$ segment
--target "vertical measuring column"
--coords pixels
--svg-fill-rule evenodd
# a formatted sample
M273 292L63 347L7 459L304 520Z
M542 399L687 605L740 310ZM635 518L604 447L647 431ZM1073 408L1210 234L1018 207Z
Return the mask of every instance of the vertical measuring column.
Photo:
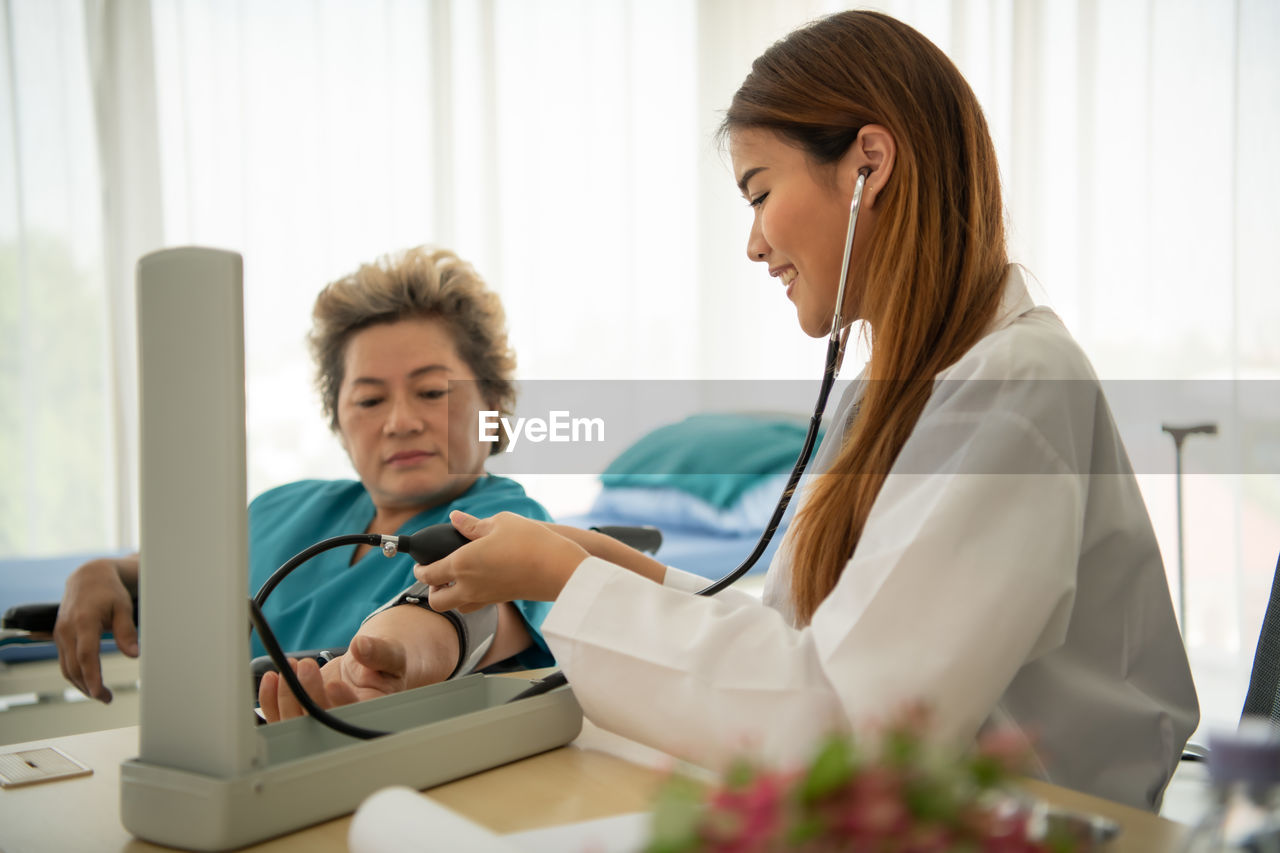
M159 250L140 259L137 270L140 398L141 646L141 761L219 777L239 776L249 769L255 749L249 661L242 259L237 253L201 248Z

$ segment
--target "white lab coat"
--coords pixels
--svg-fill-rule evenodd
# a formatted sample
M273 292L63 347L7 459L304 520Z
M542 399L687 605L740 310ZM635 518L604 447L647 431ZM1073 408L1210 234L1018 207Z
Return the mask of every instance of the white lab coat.
M581 563L541 627L588 717L601 726L703 765L718 767L744 752L782 763L806 760L821 735L885 719L912 699L930 704L937 736L954 743L969 743L985 726L1014 726L1030 739L1044 779L1143 808L1155 808L1200 711L1146 508L1091 365L1054 313L1031 302L1019 269L1011 269L998 319L985 337L943 374L871 509L859 544L836 586L804 628L794 626L788 599L791 548L785 540L769 570L763 602L731 589L712 599L689 595L706 581L671 569L662 587L598 558ZM842 401L812 467L818 472L829 466L862 388L855 382Z

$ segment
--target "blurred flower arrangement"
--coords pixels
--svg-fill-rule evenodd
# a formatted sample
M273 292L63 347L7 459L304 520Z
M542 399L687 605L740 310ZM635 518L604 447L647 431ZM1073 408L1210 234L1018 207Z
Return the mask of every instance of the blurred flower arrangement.
M647 853L772 853L779 851L873 851L877 853L967 851L990 853L1067 853L1077 848L1072 837L1032 839L1027 811L1005 792L1005 784L1025 766L1029 757L1023 740L997 735L982 738L974 749L962 754L942 752L927 742L928 713L915 707L884 727L877 742L866 748L849 737L827 738L809 767L791 773L766 770L742 761L728 772L722 784L709 791L689 778L673 777L658 794Z

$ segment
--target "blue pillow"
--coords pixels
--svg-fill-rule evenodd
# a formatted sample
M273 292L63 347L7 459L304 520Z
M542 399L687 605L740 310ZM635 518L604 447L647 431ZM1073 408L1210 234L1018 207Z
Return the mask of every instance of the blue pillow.
M733 507L744 495L771 477L789 472L803 444L807 428L795 420L726 413L711 413L691 416L679 422L655 429L634 443L607 467L601 478L604 489L629 488L671 489L691 495L721 510Z

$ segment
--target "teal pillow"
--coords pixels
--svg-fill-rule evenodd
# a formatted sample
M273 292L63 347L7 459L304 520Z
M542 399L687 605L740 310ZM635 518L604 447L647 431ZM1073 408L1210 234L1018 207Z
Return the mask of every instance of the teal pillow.
M697 497L718 508L730 508L750 489L772 476L790 471L803 445L807 429L799 421L740 414L712 413L691 416L679 422L655 429L634 443L607 467L600 478L605 488L673 488Z

